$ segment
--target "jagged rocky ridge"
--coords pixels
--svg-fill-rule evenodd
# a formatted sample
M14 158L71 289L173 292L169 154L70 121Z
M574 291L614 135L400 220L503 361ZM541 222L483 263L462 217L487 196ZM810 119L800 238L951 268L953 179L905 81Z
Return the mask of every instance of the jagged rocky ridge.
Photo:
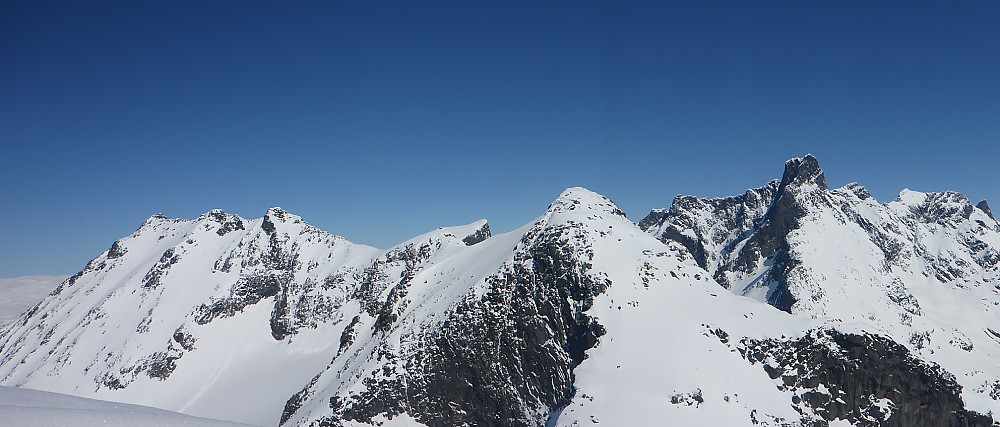
M844 218L866 217L879 230L903 230L903 226L874 221L879 206L871 200L859 215L850 216L853 199L870 200L859 186L830 191L816 160L809 157L788 162L784 177L739 198L706 200L680 196L670 211L656 211L636 226L607 198L580 188L567 189L538 219L512 232L492 236L486 221L439 229L385 250L358 245L309 226L298 217L275 207L255 221L214 210L191 222L154 216L132 235L121 240L0 334L0 377L2 383L157 406L196 415L269 425L581 425L585 424L824 425L839 419L859 425L990 425L1000 384L990 356L1000 351L1000 328L991 322L985 286L996 284L995 276L962 273L964 291L976 290L982 301L958 300L980 309L964 334L908 281L917 276L898 273L916 264L879 264L895 274L890 286L878 281L859 289L873 300L848 313L829 296L850 282L828 283L814 271L795 272L816 262L803 251L822 235L810 228L832 203ZM966 201L954 193L917 202L915 193L906 193L889 211L935 228L916 228L912 236L945 235L919 250L901 243L893 260L923 259L945 241L977 248L972 258L988 264L994 240L986 229L997 224L980 207L967 214ZM936 283L963 265L938 255L918 272ZM827 293L808 306L803 295L817 289ZM879 304L892 304L886 313L870 316ZM783 311L733 293L769 301ZM775 270L779 252L787 259Z
M986 412L996 407L996 396L990 394L1000 375L991 362L998 342L989 332L1000 316L1000 225L992 216L985 201L974 206L966 197L956 192L922 193L904 190L896 201L881 205L862 187L854 183L838 189L829 189L817 159L812 155L787 161L782 179L740 196L712 199L678 196L669 210L654 210L639 223L641 228L663 241L676 242L695 254L699 265L709 270L717 281L735 293L764 301L779 309L799 315L869 323L874 331L892 338L925 360L943 365L965 387L967 399Z

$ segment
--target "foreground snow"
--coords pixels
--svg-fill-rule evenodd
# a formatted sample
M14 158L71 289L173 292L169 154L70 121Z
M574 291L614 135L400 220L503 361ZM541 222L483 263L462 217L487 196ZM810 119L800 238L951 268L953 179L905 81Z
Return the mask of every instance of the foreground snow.
M99 426L103 427L128 426L162 427L177 426L204 427L233 427L250 425L195 417L155 408L83 398L61 394L6 386L0 386L0 421L6 426L34 427L69 426L82 427Z

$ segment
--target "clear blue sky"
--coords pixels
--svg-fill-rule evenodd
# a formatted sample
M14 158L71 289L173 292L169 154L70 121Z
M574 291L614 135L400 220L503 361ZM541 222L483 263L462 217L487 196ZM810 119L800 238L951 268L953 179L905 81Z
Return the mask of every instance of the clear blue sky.
M540 215L565 186L584 186L614 199L634 221L656 207L666 207L677 193L711 196L733 195L780 176L785 159L811 152L820 159L832 187L860 181L881 201L891 201L903 187L924 191L952 189L1000 205L1000 1L943 2L815 1L689 1L668 2L356 1L265 2L221 1L198 2L4 1L0 10L0 277L72 273L155 213L190 219L216 207L252 219L279 205L327 231L383 248L435 228L488 218L496 232L510 230Z

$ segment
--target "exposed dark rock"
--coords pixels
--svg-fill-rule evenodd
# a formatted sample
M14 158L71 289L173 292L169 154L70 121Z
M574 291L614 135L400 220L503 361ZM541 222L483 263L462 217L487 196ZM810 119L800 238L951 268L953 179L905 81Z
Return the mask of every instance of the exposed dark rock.
M312 389L320 378L322 374L317 374L312 378L308 384L286 401L279 422L279 426L285 424L290 419L312 393Z
M791 313L791 307L797 301L787 287L787 282L788 272L801 263L789 257L789 249L787 243L783 243L779 248L776 254L773 255L773 267L768 272L768 282L776 284L772 288L766 295L766 301L771 305L783 311Z
M357 325L359 324L361 317L359 315L354 317L341 334L340 343L338 350L338 356L353 344L357 336Z
M119 378L107 372L105 375L97 379L98 384L112 390L118 390L123 389L127 386L122 384Z
M784 172L781 183L781 187L792 186L799 186L811 184L815 184L821 189L828 189L825 179L824 173L820 167L818 160L812 154L808 154L801 158L792 159L786 162Z
M110 259L120 258L122 256L127 252L126 248L122 245L120 239L119 241L115 241L111 247L108 252L107 258Z
M794 399L792 404L809 406L823 419L811 419L804 410L802 424L822 426L835 419L849 420L853 425L914 427L929 426L992 426L991 417L966 410L960 395L962 389L951 374L936 366L913 357L906 348L887 338L871 334L858 335L823 329L813 331L802 338L785 340L775 339L761 341L744 338L737 347L745 359L760 364L772 379L782 378L780 387L792 391L800 399ZM891 410L885 411L881 399L891 401Z
M230 317L241 311L246 307L257 303L266 298L276 296L292 279L292 274L285 272L275 274L260 274L241 277L231 289L229 297L212 300L209 304L203 304L196 308L194 314L195 322L202 325L206 324L217 318Z
M178 355L174 355L167 352L155 352L147 361L145 367L145 371L150 378L155 378L161 380L166 380L176 368L176 361L181 357Z
M196 340L191 334L187 332L184 326L180 326L174 333L172 337L175 342L181 346L184 350L189 351L194 350L194 345Z
M673 404L678 405L683 404L687 406L697 406L705 402L700 388L692 392L684 393L677 393L671 396L670 401Z
M975 206L978 208L988 215L992 219L996 220L996 219L991 210L986 200L982 200Z
M80 271L75 274L66 280L60 283L48 296L54 296L58 295L67 287L72 287L83 275L86 271Z
M743 195L731 197L707 199L680 195L675 198L669 210L654 210L638 223L641 229L648 232L654 231L662 242L674 241L679 243L690 251L700 266L711 271L714 267L710 262L712 256L726 259L734 249L735 243L756 228L763 219L777 192L780 181L774 180L763 187L749 190ZM713 275L726 268L721 266ZM727 285L723 276L722 285ZM683 233L686 229L691 233Z
M340 307L339 303L328 296L321 293L317 284L311 279L307 279L304 283L289 282L275 297L275 303L271 317L271 327L272 335L276 340L280 340L290 335L297 333L299 329L304 327L315 328L334 317L336 309Z
M375 260L371 266L356 274L354 278L356 285L352 294L352 298L360 301L363 310L372 316L376 316L381 303L379 299L380 295L388 286L388 276L380 265L384 264L379 260Z
M392 250L385 255L384 260L375 260L372 265L354 276L356 286L352 294L352 298L358 299L366 313L377 318L375 326L376 331L383 332L398 318L398 314L405 308L399 305L406 293L408 285L423 263L431 257L434 251L440 247L440 242L428 242L418 246L412 243ZM400 267L404 268L399 278L390 277L387 271L394 267Z
M467 236L462 239L463 243L467 246L471 246L481 242L492 236L491 235L489 224L484 224L481 228L474 233Z
M405 306L400 305L407 293L407 287L409 283L409 279L405 279L391 289L388 294L384 303L376 310L375 314L376 320L373 326L375 332L387 332L391 326L395 323Z
M960 193L949 191L944 192L926 193L926 198L921 204L911 207L912 211L922 222L929 223L935 223L943 225L960 221L965 219L969 219L973 210L973 206L966 196Z
M298 265L298 247L293 244L290 248L286 248L285 241L287 241L287 236L280 239L276 232L269 235L269 242L268 251L262 255L261 262L267 269L293 272Z
M269 234L273 235L276 230L275 224L271 220L271 219L268 215L264 215L261 226L262 230Z
M332 415L322 420L319 425L340 425L342 420L367 421L380 414L391 416L406 411L428 426L474 425L491 426L542 426L549 412L566 405L574 394L572 369L585 359L587 349L594 347L605 332L603 327L584 312L593 304L593 298L603 292L610 283L596 281L586 274L591 266L573 253L586 248L574 248L567 239L576 233L573 227L564 227L533 237L533 245L507 270L487 279L491 289L480 299L470 298L455 308L439 329L428 331L418 338L417 350L403 361L388 354L385 370L388 374L368 378L365 382L367 390L357 395L331 398Z
M180 255L175 253L174 248L168 248L162 255L160 259L147 273L143 279L143 287L151 289L158 287L161 283L162 277L168 272L169 268L180 260Z
M234 215L227 214L220 210L212 210L209 215L210 219L220 224L220 227L216 230L217 235L222 236L236 230L244 230L245 228L242 219Z
M768 282L771 289L767 296L768 302L781 310L790 312L792 305L797 301L787 287L787 275L799 262L790 257L786 236L799 226L799 222L807 213L807 209L800 198L813 196L801 195L799 188L813 183L821 190L827 190L824 174L815 157L808 155L803 158L786 161L784 174L775 193L775 197L762 219L753 230L748 230L749 237L727 265L720 266L720 270L747 274L753 271L761 259L772 259L774 267L768 271ZM726 280L726 275L716 272L715 276Z

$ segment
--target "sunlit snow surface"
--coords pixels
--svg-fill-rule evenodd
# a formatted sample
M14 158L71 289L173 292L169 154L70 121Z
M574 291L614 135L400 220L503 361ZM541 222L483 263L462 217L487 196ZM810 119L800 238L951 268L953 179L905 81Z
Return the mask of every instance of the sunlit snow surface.
M150 407L95 400L55 393L4 386L0 386L0 424L7 426L30 427L72 426L79 427L167 427L178 426L201 427L239 427L248 425L195 417Z

